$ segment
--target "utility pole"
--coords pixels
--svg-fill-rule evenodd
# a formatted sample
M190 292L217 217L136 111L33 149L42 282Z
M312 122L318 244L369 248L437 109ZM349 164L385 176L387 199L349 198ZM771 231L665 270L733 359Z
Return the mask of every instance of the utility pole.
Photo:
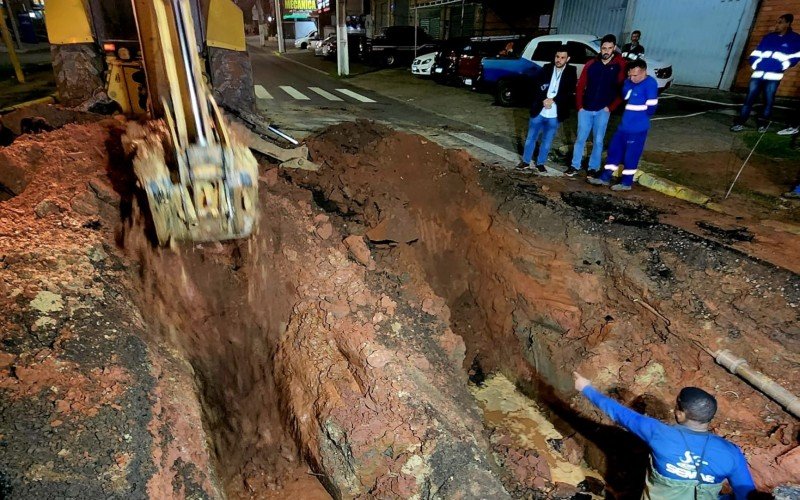
M283 33L283 27L282 23L283 19L282 8L281 4L282 0L275 0L275 11L277 32L278 42L278 49L279 53L285 53L285 43Z
M256 8L258 16L258 23L259 45L260 47L264 47L266 44L268 26L267 17L262 0L257 0L256 4Z
M25 81L24 75L22 71L20 63L15 50L14 45L7 27L5 23L6 10L0 5L0 33L2 36L3 41L7 48L8 52L9 58L14 68L17 79L19 83L24 83Z
M349 56L346 20L346 0L336 0L336 20L337 58L338 76L349 76Z
M11 7L10 1L4 1L3 4L5 5L8 16L17 45L22 50L22 43L18 27L18 20L14 18L14 12Z

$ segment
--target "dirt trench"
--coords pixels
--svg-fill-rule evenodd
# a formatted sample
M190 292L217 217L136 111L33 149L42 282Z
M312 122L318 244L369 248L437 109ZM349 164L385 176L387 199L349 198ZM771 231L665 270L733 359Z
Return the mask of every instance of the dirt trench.
M749 258L716 241L700 238L659 222L663 209L580 188L555 186L483 167L462 151L447 151L421 137L397 133L379 126L358 123L329 129L310 142L315 161L324 165L320 173L289 173L294 182L313 190L318 201L340 217L352 232L363 232L372 244L378 267L430 287L448 306L451 327L467 344L465 369L503 372L524 391L546 405L561 432L582 442L588 463L606 472L607 491L618 497L636 496L643 480L646 447L618 429L600 423L599 415L571 391L571 372L576 369L590 375L598 386L648 414L667 420L679 387L696 384L717 393L721 406L713 430L744 448L759 486L764 489L796 479L800 464L798 420L715 364L696 344L732 350L797 394L800 383L792 374L798 364L800 284L797 275Z
M584 370L602 388L647 413L667 419L677 387L693 383L716 391L721 403L715 430L743 447L762 489L790 480L800 461L797 421L707 359L690 340L748 355L753 366L771 374L790 373L798 361L798 277L660 223L660 211L589 191L568 192L483 167L462 151L445 150L425 139L364 122L334 126L310 140L313 159L324 166L319 173L284 171L262 162L260 230L249 240L157 250L148 239L127 160L118 145L123 123L111 120L21 136L0 153L0 169L25 182L13 198L0 203L0 254L4 315L0 363L0 486L7 495L71 496L86 493L124 498L328 498L581 498L606 491L620 498L635 494L646 450L607 424L569 389L572 369ZM467 382L500 371L543 405L564 438L543 443L577 464L587 462L605 473L605 483L555 484L538 448L526 447L488 426ZM785 380L787 388L798 393L798 380Z

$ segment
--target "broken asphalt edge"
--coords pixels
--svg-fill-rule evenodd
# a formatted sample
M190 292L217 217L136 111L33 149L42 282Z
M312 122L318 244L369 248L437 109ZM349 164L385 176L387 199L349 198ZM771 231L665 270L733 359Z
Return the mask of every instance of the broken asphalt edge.
M711 197L682 185L657 176L650 173L640 168L634 176L635 181L639 184L650 189L671 197L677 198L703 207L719 213L731 216L736 216L724 207L713 201ZM781 223L778 230L793 234L800 235L800 225L785 223Z
M55 93L44 97L31 100L27 101L4 108L0 110L0 114L4 114L9 112L27 107L42 104L53 104L57 102L57 96Z

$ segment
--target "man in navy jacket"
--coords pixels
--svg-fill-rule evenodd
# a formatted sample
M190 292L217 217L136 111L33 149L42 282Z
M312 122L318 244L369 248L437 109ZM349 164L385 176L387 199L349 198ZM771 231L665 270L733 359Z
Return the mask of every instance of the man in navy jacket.
M749 60L753 70L746 99L730 130L736 132L742 131L751 111L753 105L759 94L763 91L765 104L761 114L757 119L758 131L765 132L772 110L775 94L785 71L800 62L800 35L791 29L794 16L787 13L778 18L774 32L766 35L751 54Z
M529 168L538 137L541 133L542 139L539 145L539 152L536 163L538 173L546 172L544 164L547 159L553 139L560 123L567 119L573 106L577 79L577 72L574 66L568 64L569 56L565 44L556 51L553 63L546 64L536 77L534 85L528 132L524 148L522 162L518 168Z
M590 172L599 172L605 134L610 115L621 102L620 90L625 77L625 61L616 51L616 37L610 33L601 39L601 50L597 57L586 63L579 79L576 92L576 106L578 110L578 130L571 165L564 174L574 176L581 168L586 141L591 133L593 138L593 145L588 164Z

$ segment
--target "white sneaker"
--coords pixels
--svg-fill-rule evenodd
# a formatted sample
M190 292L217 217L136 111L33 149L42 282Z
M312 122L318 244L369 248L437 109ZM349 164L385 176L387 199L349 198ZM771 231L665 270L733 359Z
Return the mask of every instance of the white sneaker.
M789 127L781 130L776 133L779 135L786 136L791 135L795 135L799 133L800 133L800 126L795 126L797 127Z

